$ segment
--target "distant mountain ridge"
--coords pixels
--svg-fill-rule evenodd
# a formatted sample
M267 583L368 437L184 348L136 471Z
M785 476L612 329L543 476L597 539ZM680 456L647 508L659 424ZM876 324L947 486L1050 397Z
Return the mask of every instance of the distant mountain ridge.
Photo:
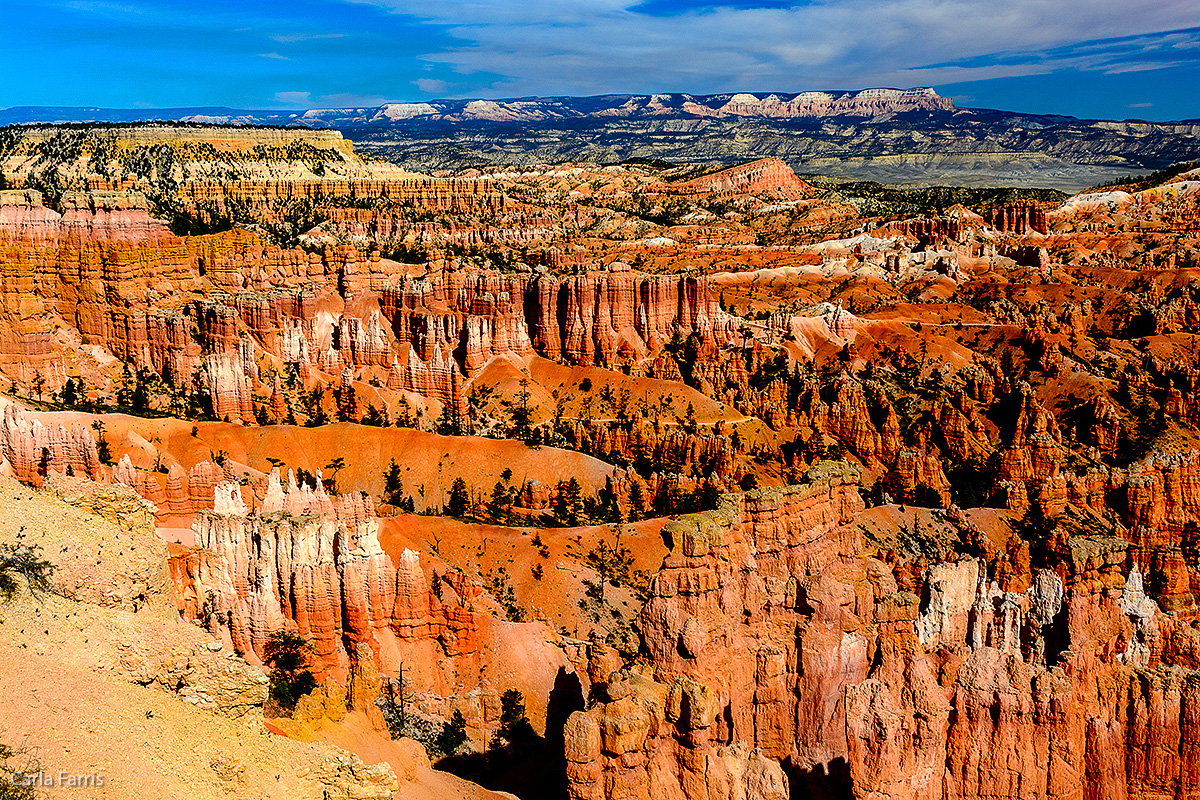
M631 119L676 117L793 119L836 116L867 117L913 111L954 111L954 103L928 87L906 89L871 88L854 91L811 91L795 93L653 94L638 95L618 94L583 97L532 97L501 99L469 99L390 103L375 107L312 109L305 111L283 110L248 110L219 107L187 107L164 109L107 109L95 107L23 106L0 110L0 124L45 124L75 122L129 122L154 120L228 124L267 124L349 128L385 125L402 120L512 122L536 122L573 119Z
M0 124L167 121L209 124L298 126L339 130L366 154L420 171L577 161L612 163L638 158L682 163L731 164L767 157L779 157L796 171L842 179L901 183L1058 188L1068 192L1186 161L1200 160L1200 119L1161 123L1136 120L1112 121L959 107L930 88L873 88L854 91L746 92L715 94L618 94L582 97L435 100L366 107L299 110L249 110L215 107L128 109L21 107L0 110Z
M760 118L791 119L842 116L864 117L924 110L953 111L955 104L928 88L902 90L879 88L853 92L743 93L708 95L670 94L636 95L608 95L592 97L538 97L501 100L467 100L385 104L371 112L351 116L338 109L310 110L296 118L297 124L374 125L420 118L436 121L537 122L576 119L639 119L685 117L708 118Z

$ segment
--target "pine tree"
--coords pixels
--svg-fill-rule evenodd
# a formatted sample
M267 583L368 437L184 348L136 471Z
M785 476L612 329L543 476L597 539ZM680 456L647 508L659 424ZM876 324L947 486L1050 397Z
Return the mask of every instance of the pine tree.
M634 480L630 488L630 519L634 519L645 510L645 499L643 490L639 481Z
M573 476L567 483L559 482L557 501L555 507L555 512L558 517L570 525L578 525L583 510L582 497L582 488L577 479Z
M130 405L134 411L141 412L148 409L150 402L149 393L146 385L145 374L145 370L138 370L134 378L134 382L132 394L130 400Z
M398 507L402 505L403 497L403 485L400 468L397 462L392 458L389 463L389 467L385 473L385 485L383 495L383 499L386 504Z
M272 667L270 693L272 700L283 710L289 712L294 709L297 701L316 687L317 683L309 667L311 647L305 638L295 633L285 630L272 633L264 648L263 661Z
M496 521L500 521L502 513L509 504L509 495L508 490L502 482L498 481L494 484L488 508L489 512Z
M490 744L490 750L494 752L502 751L510 746L519 747L529 744L536 738L536 733L528 720L522 693L515 689L509 689L501 697L502 710L499 727Z
M452 516L461 518L466 516L470 507L470 497L464 480L460 476L453 481L446 507L447 513Z
M437 749L448 756L452 756L467 740L466 720L461 712L456 709L451 716L450 720L444 723L441 731L434 742Z

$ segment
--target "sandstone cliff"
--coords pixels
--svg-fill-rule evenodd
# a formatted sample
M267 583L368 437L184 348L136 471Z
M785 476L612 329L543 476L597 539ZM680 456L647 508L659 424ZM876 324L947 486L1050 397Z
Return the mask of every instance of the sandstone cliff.
M725 498L717 512L682 518L666 528L673 548L656 577L642 617L643 644L650 656L649 669L608 671L601 651L592 651L598 704L567 723L568 770L573 798L787 796L789 781L818 796L848 792L862 798L1151 796L1166 786L1188 786L1195 778L1189 765L1186 710L1196 665L1190 654L1190 635L1148 598L1128 541L1079 535L1041 567L1025 571L1024 590L1002 591L987 564L966 556L930 567L911 589L899 586L891 568L866 546L853 520L862 509L850 473L812 474L812 484Z

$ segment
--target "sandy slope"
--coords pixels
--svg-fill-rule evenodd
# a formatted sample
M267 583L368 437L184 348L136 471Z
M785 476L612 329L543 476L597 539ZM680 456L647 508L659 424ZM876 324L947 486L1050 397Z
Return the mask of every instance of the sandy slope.
M236 665L202 629L180 622L167 599L152 592L137 612L72 600L52 593L39 600L24 592L0 610L0 743L23 749L56 784L43 790L48 797L62 791L79 798L197 798L273 798L293 800L347 797L334 776L338 764L354 763L353 757L327 742L303 743L269 733L257 707L237 718L198 708L159 684L141 685L132 681L141 665L177 658ZM14 542L24 526L26 539L41 544L43 556L70 574L69 587L78 579L123 586L111 573L121 565L115 550L134 547L140 560L147 551L134 536L103 519L7 479L0 479L0 542ZM350 731L331 731L331 738L369 763L386 760L400 781L396 797L445 799L501 797L453 776L431 770L414 743L395 743L377 734L372 740ZM90 786L59 787L60 774L90 778ZM391 796L376 785L371 793L349 795L361 798ZM120 605L110 594L102 600Z
M164 466L176 462L186 469L198 462L223 454L237 464L258 472L270 471L269 457L283 458L286 468L322 469L335 458L344 457L346 466L336 476L341 490L362 489L377 497L383 488L385 470L393 457L401 466L405 490L413 494L419 509L425 505L417 489L423 485L429 502L448 491L455 478L461 476L473 490L489 491L504 469L552 485L564 476L575 476L590 495L603 486L612 466L582 453L550 447L526 447L522 442L474 437L446 437L406 428L381 428L345 423L309 428L290 426L247 426L225 423L194 423L173 419L147 419L122 415L95 416L72 411L43 414L43 420L90 426L94 419L103 419L115 459L128 452L135 467L153 469L160 452Z

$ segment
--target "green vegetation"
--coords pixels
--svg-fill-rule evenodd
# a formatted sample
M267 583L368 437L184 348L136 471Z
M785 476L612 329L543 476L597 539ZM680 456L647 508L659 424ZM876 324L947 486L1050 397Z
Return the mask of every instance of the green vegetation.
M270 675L270 699L275 708L285 714L291 714L299 699L316 688L317 683L310 669L311 646L305 638L293 632L284 630L271 634L264 648L264 662L273 668Z
M470 496L464 480L457 476L452 484L445 510L448 515L460 518L465 517L473 510Z
M634 589L640 597L645 597L648 591L649 584L647 576L642 572L633 569L634 560L633 555L627 547L621 546L622 529L618 527L613 545L609 545L607 541L603 539L587 554L586 563L596 571L603 581L615 586L624 586Z
M452 714L450 720L444 723L440 732L435 740L435 745L439 751L448 756L454 755L467 740L466 720L461 712L456 709Z
M911 217L925 214L931 211L941 214L956 204L974 208L1026 201L1061 203L1069 196L1060 191L1047 189L937 186L919 187L891 185L868 181L835 182L815 176L807 179L815 185L827 190L835 197L854 204L864 217Z
M54 569L53 565L42 558L40 547L23 542L25 528L22 527L15 542L0 543L0 602L11 602L23 584L34 597L40 597L51 590L50 578Z
M1153 172L1132 180L1123 180L1119 179L1095 186L1086 191L1090 192L1106 190L1122 190L1130 193L1134 193L1161 185L1184 173L1200 168L1200 161L1190 161L1177 163L1165 169Z
M33 800L39 796L36 785L25 776L31 776L41 772L41 766L26 747L13 747L0 743L0 800Z
M499 726L489 745L489 755L492 756L510 753L530 744L536 739L537 735L527 717L523 694L515 689L509 689L501 697L502 710Z
M488 590L505 610L507 620L511 622L526 622L526 610L521 606L514 589L505 570L499 569L490 573L487 578L486 585Z
M403 512L413 513L415 508L414 500L410 494L406 496L399 466L394 458L389 461L389 466L385 474L385 486L381 501L398 509Z

